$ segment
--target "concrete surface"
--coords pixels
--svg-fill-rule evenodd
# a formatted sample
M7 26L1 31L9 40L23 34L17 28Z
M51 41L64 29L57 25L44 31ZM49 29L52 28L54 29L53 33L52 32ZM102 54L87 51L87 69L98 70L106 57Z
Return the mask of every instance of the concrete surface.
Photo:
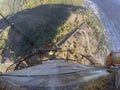
M13 72L1 74L0 79L0 90L115 90L115 83L114 73L112 72L110 73L106 71L108 70L99 67L89 66L82 65L69 62L66 62L58 60L51 60L53 61L49 61L41 65L36 66Z

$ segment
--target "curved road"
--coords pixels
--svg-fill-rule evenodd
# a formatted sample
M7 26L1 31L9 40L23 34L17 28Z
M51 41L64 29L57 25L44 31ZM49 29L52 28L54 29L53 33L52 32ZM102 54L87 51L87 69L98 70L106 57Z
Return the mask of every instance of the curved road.
M92 0L97 6L98 9L100 13L101 17L106 29L105 30L106 33L109 39L109 41L113 50L116 51L120 51L120 0Z

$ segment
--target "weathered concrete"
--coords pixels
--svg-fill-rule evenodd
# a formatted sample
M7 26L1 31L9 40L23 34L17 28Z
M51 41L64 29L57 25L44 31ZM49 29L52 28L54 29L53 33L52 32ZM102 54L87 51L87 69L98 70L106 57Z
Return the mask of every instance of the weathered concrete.
M87 66L79 64L75 64L75 63L53 60L54 61L49 61L41 65L36 66L13 72L3 74L0 78L0 90L115 90L115 84L114 73L112 72L110 73L105 70L105 69L92 66Z

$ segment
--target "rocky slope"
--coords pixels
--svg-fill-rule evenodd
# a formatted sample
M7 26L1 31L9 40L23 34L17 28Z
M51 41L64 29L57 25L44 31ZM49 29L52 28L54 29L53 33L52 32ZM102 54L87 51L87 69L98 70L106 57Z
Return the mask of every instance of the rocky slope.
M82 57L78 54L75 52L90 56L93 58L97 59L99 63L103 64L103 60L109 50L102 30L103 28L101 24L95 18L90 11L85 9L84 7L78 6L78 5L82 4L81 1L75 0L73 3L73 0L69 1L65 0L53 0L46 1L42 0L13 0L17 2L9 2L5 0L7 2L2 6L7 8L5 13L4 14L9 21L15 25L10 26L4 19L0 19L0 41L1 63L12 62L13 62L17 59L22 58L20 57L24 58L32 53L38 49L44 49L53 47L57 45L62 48L62 50L70 49L74 49L74 52L69 51L69 58L67 59L73 60L76 62L84 64L91 64L86 59L82 61L80 61ZM39 64L41 59L41 55L36 55L26 61L28 66ZM54 53L54 57L55 56L61 57L65 59L67 58L67 53L65 52L56 52L58 53ZM49 53L42 55L47 58L49 54ZM10 4L8 9L8 4ZM84 25L82 24L85 23Z

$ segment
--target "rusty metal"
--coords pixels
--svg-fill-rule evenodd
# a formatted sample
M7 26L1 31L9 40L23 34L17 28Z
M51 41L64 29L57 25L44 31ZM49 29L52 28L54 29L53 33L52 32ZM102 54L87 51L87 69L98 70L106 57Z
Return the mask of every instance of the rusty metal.
M7 72L12 69L10 68L13 67L15 65L17 66L14 67L14 71L17 70L18 70L18 68L23 61L25 61L30 60L28 59L35 55L42 55L51 51L56 52L58 52L59 50L60 53L65 52L67 52L66 58L59 58L68 62L69 61L76 61L74 60L69 58L69 57L70 52L73 52L77 54L78 55L82 56L81 59L85 58L92 64L94 65L97 64L88 57L86 56L88 55L84 55L80 53L75 52L75 50L73 49L61 50L61 48L57 48L55 49L42 49L36 50L33 54L29 55L24 58L21 58L17 60L6 69L6 73ZM50 58L46 59L47 60L46 61L51 59L48 59ZM46 60L41 60L41 61L45 61ZM57 57L56 60L58 60ZM78 60L79 59L75 60L78 61Z

